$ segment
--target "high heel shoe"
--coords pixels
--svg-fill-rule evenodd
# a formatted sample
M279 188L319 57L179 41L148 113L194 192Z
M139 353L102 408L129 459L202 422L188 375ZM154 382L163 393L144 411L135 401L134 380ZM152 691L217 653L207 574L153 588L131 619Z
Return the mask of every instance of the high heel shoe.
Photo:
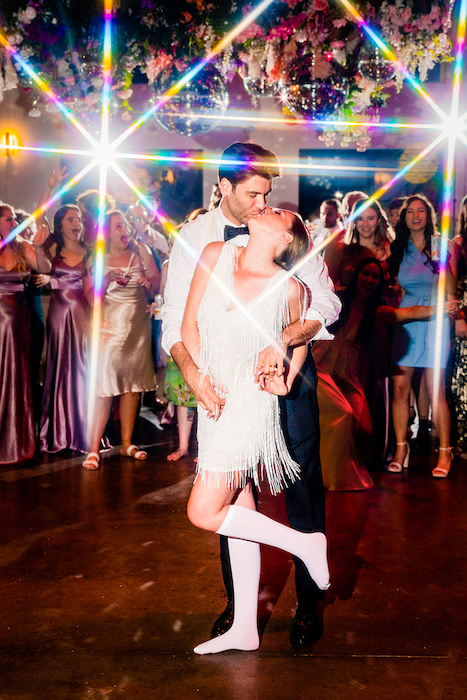
M396 446L406 446L407 450L403 460L402 464L398 462L394 461L390 462L390 463L387 467L387 471L394 473L400 473L404 469L408 469L409 463L410 447L406 441L402 443L396 443Z
M446 478L450 471L450 466L448 468L437 465L432 472L432 476L436 478ZM449 447L445 448L439 447L439 451L450 452L448 456L451 463L453 459L453 448Z

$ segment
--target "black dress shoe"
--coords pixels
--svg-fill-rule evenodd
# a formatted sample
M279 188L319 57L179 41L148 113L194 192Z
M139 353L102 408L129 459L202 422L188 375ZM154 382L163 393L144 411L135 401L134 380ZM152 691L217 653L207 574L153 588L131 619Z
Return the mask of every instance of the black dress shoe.
M234 609L233 602L229 601L226 607L214 624L211 631L211 638L214 638L223 634L228 631L231 627L233 623L234 615Z
M316 611L309 611L298 606L296 612L294 621L290 637L292 644L304 646L312 644L318 641L322 636L322 626Z

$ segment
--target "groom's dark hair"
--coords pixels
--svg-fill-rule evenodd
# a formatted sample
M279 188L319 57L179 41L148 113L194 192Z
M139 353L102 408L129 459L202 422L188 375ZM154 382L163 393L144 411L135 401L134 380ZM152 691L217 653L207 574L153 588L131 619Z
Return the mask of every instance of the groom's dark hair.
M247 180L254 175L258 175L269 180L281 176L281 171L278 158L275 153L264 148L258 144L250 143L242 143L238 142L231 145L225 149L221 157L221 162L218 173L219 179L219 183L224 178L228 179L231 183L234 189L239 184Z

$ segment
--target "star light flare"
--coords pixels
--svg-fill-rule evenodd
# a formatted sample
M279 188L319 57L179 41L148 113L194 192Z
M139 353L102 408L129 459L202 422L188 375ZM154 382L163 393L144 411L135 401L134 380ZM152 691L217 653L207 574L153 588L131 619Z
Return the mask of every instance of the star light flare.
M117 163L118 159L169 162L181 162L217 166L220 158L184 158L159 154L118 153L117 148L230 43L275 0L264 0L219 42L208 55L197 64L155 104L113 141L109 144L109 105L111 82L112 0L104 0L103 92L100 141L96 140L61 102L49 85L35 72L0 32L0 44L4 46L12 58L65 117L90 144L91 150L61 149L50 147L19 147L24 151L85 156L92 158L90 163L71 179L42 207L34 212L29 219L14 229L12 234L16 235L40 215L65 192L72 188L83 176L94 168L99 166L99 211L95 269L95 301L93 319L90 384L90 419L93 411L93 396L97 375L97 353L103 278L104 234L103 225L106 202L107 169L112 168L156 216L173 237L179 235L164 215L135 186ZM286 118L225 115L222 121L237 123L247 122L267 126L290 125L308 125L312 127L366 127L373 130L380 129L394 130L405 129L435 131L439 132L431 142L386 184L381 187L348 218L343 227L347 225L387 191L424 157L447 139L448 153L444 182L441 256L445 270L445 264L452 198L452 186L456 143L458 139L467 145L466 130L467 111L459 117L459 98L466 25L466 0L462 0L459 11L456 56L453 84L453 100L450 114L446 114L424 88L400 63L394 53L381 39L348 0L338 0L387 58L397 64L407 82L435 111L441 121L431 124L409 123L392 120L376 123L356 121L322 120L311 120L304 118ZM303 162L281 163L282 168L290 170L318 170L325 171L346 170L350 166ZM445 272L441 272L438 296L439 310L444 296ZM342 229L308 254L316 256ZM290 273L300 272L300 263Z
M101 125L101 138L99 151L101 155L99 166L99 194L97 232L96 238L94 268L94 299L91 328L90 367L88 379L88 409L87 420L88 440L91 441L91 433L94 423L94 418L96 399L97 379L99 364L99 340L101 321L102 301L104 290L105 221L106 199L106 192L108 168L112 161L109 151L109 133L112 53L112 14L113 0L105 0L104 17L103 77Z
M455 157L455 148L459 134L458 127L462 125L463 118L459 119L459 102L463 61L464 57L467 10L467 0L461 0L459 15L454 74L453 75L452 102L450 122L458 126L448 133L448 151L444 179L443 200L441 226L440 267L437 301L435 353L433 410L437 412L440 391L442 370L441 365L443 343L449 342L443 335L444 301L446 297L446 283L448 259L448 243L450 228L453 188L453 184ZM454 293L454 289L448 289L448 292Z

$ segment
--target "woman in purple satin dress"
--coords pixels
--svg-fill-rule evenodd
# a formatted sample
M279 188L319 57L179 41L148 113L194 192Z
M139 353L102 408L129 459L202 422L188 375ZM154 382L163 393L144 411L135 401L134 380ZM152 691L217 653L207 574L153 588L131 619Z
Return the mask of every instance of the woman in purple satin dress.
M3 203L0 207L0 397L0 464L11 464L23 462L33 457L35 450L35 436L31 380L30 353L30 323L28 302L25 292L25 285L30 275L31 268L47 273L50 269L50 263L45 256L39 236L34 239L34 245L14 240L8 243L4 242L17 224L13 208Z
M56 452L66 449L86 452L86 367L89 329L90 309L83 292L82 279L84 270L83 259L86 251L81 242L84 229L80 209L75 205L65 205L56 212L54 219L54 243L50 250L53 269L51 275L39 275L37 281L39 287L50 282L51 298L47 322L47 352L40 432L41 451Z

